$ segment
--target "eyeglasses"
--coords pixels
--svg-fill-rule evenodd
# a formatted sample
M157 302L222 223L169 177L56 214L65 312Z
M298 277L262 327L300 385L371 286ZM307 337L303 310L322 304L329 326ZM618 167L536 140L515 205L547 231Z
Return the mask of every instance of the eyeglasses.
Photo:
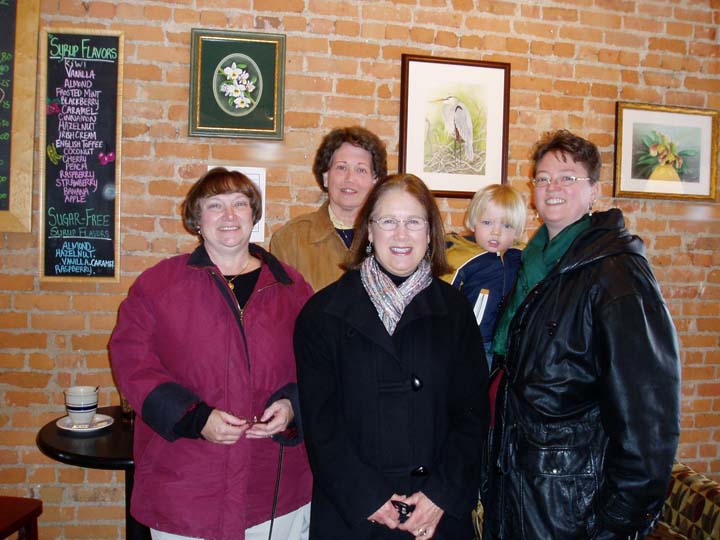
M370 222L376 224L381 230L388 231L396 230L402 222L405 226L408 231L420 231L425 229L428 223L428 220L420 217L413 217L403 220L393 217L382 217L377 219L371 219Z
M563 175L553 179L548 176L542 176L534 177L531 181L535 188L545 188L549 186L553 183L566 187L573 186L578 180L590 180L590 177L586 177Z

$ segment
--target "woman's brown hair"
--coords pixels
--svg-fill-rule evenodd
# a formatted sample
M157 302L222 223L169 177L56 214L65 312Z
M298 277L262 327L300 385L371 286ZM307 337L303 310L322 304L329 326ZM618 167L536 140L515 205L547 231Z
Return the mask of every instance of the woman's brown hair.
M556 153L562 161L567 161L568 157L574 162L583 164L587 170L590 184L594 184L599 180L600 170L602 165L599 150L595 144L562 128L554 132L547 132L534 146L532 152L532 177L536 175L536 166L547 153Z

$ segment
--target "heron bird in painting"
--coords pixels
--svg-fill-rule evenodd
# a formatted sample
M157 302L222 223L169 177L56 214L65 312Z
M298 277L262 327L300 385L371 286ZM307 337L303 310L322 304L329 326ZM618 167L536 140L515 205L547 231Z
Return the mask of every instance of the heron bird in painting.
M467 106L456 97L451 95L438 100L443 103L443 108L442 112L443 116L445 130L452 139L455 145L463 144L465 158L469 161L474 160L473 135L473 127L472 120Z

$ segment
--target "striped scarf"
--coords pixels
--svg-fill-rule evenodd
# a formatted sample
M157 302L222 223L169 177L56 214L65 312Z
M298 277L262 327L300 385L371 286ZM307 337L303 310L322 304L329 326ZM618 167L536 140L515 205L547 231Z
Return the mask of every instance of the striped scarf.
M381 270L373 255L364 260L360 269L362 283L382 322L389 334L393 334L406 306L411 302L416 295L429 286L432 281L431 266L427 260L423 259L416 270L398 287L386 273Z

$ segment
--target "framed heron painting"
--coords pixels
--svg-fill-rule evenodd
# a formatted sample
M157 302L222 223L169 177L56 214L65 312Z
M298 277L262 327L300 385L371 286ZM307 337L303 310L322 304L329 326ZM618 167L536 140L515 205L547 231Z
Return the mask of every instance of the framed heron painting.
M448 197L470 197L479 189L491 184L505 183L507 174L509 91L510 85L510 64L504 63L402 54L399 170L419 176L436 195Z
M189 132L190 136L236 137L270 139L283 139L284 78L285 66L285 36L281 34L259 33L218 30L191 29L191 76L190 87Z
M678 199L715 201L716 188L718 153L718 111L698 108L656 105L639 103L616 102L616 134L614 196L620 197Z

